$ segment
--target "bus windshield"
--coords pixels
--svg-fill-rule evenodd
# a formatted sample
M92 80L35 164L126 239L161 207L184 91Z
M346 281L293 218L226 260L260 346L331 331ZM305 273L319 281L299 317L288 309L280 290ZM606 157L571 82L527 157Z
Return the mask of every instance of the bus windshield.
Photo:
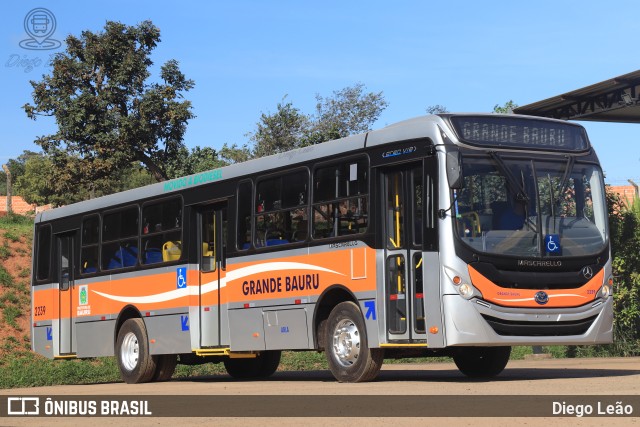
M462 241L476 251L499 255L541 258L548 257L593 255L603 250L607 241L607 213L602 173L596 164L576 162L572 157L555 160L512 158L495 153L478 155L463 155L462 165L464 180L463 188L454 192L456 232Z

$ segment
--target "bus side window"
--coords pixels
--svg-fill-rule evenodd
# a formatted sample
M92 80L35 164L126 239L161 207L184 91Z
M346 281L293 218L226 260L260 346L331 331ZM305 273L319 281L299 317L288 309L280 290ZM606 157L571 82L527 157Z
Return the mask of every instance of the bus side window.
M319 168L314 171L313 180L314 193L313 208L313 238L318 239L362 233L366 231L368 224L368 165L366 159L359 159Z
M81 236L81 274L87 274L96 273L98 270L99 259L98 257L99 241L100 219L98 215L90 215L90 216L83 218Z
M182 233L181 227L182 221L182 200L179 198L172 198L164 201L147 204L143 206L142 214L143 222L141 244L141 260L142 264L147 265L173 261L181 259L182 253L182 245L181 247Z
M137 205L104 215L102 223L102 268L107 270L137 266L138 262L139 209Z
M37 236L36 279L39 280L44 280L49 279L51 263L51 240L52 242L51 233L52 235L51 226L46 225L39 227Z
M254 215L254 221L256 233L255 247L276 246L306 240L308 233L308 185L309 175L307 169L285 175L258 181L256 189L256 211Z
M237 221L237 234L236 238L237 245L237 249L242 250L249 249L251 240L252 228L251 216L252 206L252 184L250 181L246 181L239 184L238 188Z

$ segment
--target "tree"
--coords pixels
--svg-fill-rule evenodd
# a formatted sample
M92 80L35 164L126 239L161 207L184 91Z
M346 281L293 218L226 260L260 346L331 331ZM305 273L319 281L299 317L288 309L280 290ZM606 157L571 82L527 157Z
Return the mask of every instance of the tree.
M251 136L251 140L254 144L253 157L262 157L267 155L280 153L286 151L305 145L304 140L305 135L309 132L310 122L310 118L302 113L289 102L285 104L278 102L277 111L273 114L266 114L262 113L255 132Z
M313 118L310 136L313 143L322 142L368 131L388 104L381 92L375 93L364 93L365 86L361 83L357 83L353 86L345 88L339 91L334 91L333 96L325 99L317 93L316 114Z
M636 356L640 354L640 202L637 198L630 208L626 207L619 196L607 187L607 199L609 211L610 238L612 249L612 262L614 278L614 310L616 314L614 321L614 332L615 336L613 348L609 352L619 356Z
M224 144L218 155L221 160L227 163L235 163L320 143L354 134L368 131L388 104L381 93L366 92L363 84L359 83L334 92L331 97L325 98L316 93L316 114L304 114L290 102L285 102L286 96L277 105L275 113L262 113L255 131L248 134L250 142L241 146Z
M57 199L53 189L51 177L52 175L52 161L41 153L34 155L30 156L26 161L24 165L24 171L18 178L15 183L16 194L22 196L26 202L40 206L52 203L56 205L63 203Z
M105 178L122 173L135 162L144 165L158 182L168 178L166 163L183 148L183 138L188 120L192 119L191 103L183 98L182 93L193 88L194 82L185 78L176 60L169 60L160 68L160 77L163 83L151 83L147 81L150 76L149 67L153 64L149 56L160 40L160 30L147 20L135 27L108 21L103 32L83 31L80 37L67 36L65 52L57 53L52 61L52 73L38 82L33 81L33 104L26 103L23 108L32 120L41 115L55 117L59 130L54 134L40 137L35 141L51 159L56 179L54 190L61 195L81 184L94 189Z
M32 157L39 154L28 150L24 150L22 154L15 159L9 159L6 164L10 172L12 178L12 182L15 184L20 176L24 174L25 170L26 162ZM0 194L6 195L6 173L0 169ZM18 188L14 188L15 191Z
M249 160L253 158L252 148L249 144L245 144L240 147L236 144L229 145L225 143L218 153L218 158L226 164L232 164L244 162Z
M496 104L493 109L494 114L495 113L508 114L513 114L513 110L519 106L511 100L508 100L503 106L499 106L499 104Z
M219 159L218 154L215 149L208 147L203 147L197 146L190 151L186 147L182 147L174 157L167 162L167 175L171 178L175 178L221 167L227 163Z
M449 113L449 112L445 106L438 104L434 105L433 105L426 108L426 113L431 114Z

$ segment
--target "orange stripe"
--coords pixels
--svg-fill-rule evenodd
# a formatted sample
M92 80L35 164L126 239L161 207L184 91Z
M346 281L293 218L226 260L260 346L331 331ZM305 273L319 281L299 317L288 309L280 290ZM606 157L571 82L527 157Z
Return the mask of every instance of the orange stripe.
M220 271L222 279L227 274L245 267L282 261L308 264L337 272L330 272L301 269L260 273L228 282L221 290L214 290L203 295L200 303L199 294L182 296L161 302L133 304L142 312L193 306L217 306L219 291L221 304L265 301L275 299L298 299L319 295L328 287L338 284L345 286L353 292L376 291L376 250L362 246L357 246L352 248L328 251L323 253L256 262L235 264L226 271ZM100 292L108 295L122 297L139 297L156 295L176 290L176 271L109 281L97 282L86 285L76 283L75 287L70 291L61 292L57 289L33 290L33 307L45 307L34 311L33 322L39 322L68 317L71 312L74 317L81 313L86 316L102 316L117 315L128 303L112 300L95 292ZM204 273L191 269L187 274L187 282L191 291L200 281L204 284L217 280L218 272ZM279 292L263 293L255 292L257 288L255 284L253 293L246 293L249 289L251 279L255 282L263 281L280 283ZM79 306L79 290L81 286L88 286L88 305ZM354 277L366 277L366 279L352 279L352 264ZM298 289L292 289L294 284L298 285ZM58 307L61 300L62 308Z
M561 307L577 307L588 303L594 301L598 291L603 284L604 272L603 268L588 282L580 288L572 289L555 289L551 290L543 289L523 289L503 288L498 286L469 265L468 268L472 283L483 294L483 299L501 306L514 307L554 308ZM545 291L549 297L549 301L545 305L541 305L535 302L534 295L541 290Z

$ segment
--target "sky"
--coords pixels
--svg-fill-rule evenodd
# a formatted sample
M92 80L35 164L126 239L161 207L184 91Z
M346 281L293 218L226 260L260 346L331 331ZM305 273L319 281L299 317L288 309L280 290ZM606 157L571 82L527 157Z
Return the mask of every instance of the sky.
M440 104L452 112L491 112L494 106L512 100L519 105L525 105L640 69L640 57L637 52L640 3L635 0L606 2L563 0L526 2L514 1L322 1L224 1L196 2L112 0L108 2L23 0L0 5L0 122L2 129L0 163L19 156L24 150L41 151L33 141L39 136L55 132L55 121L51 118L28 119L21 106L32 101L30 80L39 80L50 71L48 56L63 49L66 35L79 35L83 30L100 31L109 19L133 26L148 19L161 29L161 42L152 54L152 79L159 79L159 67L169 59L177 60L183 73L195 82L195 88L186 93L196 117L189 122L184 141L189 148L209 146L218 149L225 143L246 143L262 113L272 113L284 98L307 115L314 112L317 94L327 97L344 88L361 82L369 92L382 92L389 105L372 128L377 129L402 120L426 114L427 107ZM583 122L602 164L609 185L626 185L629 178L640 184L640 144L637 124ZM60 48L45 51L23 49L24 41L31 39L23 23L32 8L46 7L55 17L56 29L47 39L63 42Z

